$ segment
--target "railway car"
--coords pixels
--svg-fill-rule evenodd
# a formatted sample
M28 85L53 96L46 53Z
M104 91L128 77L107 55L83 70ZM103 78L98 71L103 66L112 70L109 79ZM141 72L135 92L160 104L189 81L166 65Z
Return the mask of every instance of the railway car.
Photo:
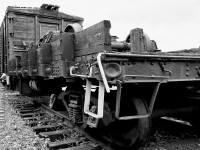
M71 22L59 31L52 30L47 32L39 38L36 38L39 42L34 41L28 45L22 55L18 55L18 51L14 51L15 57L7 57L13 55L13 50L7 49L1 50L2 57L6 63L1 64L1 68L7 69L8 73L12 77L11 84L15 85L22 94L47 94L50 96L49 101L49 106L56 111L62 111L70 121L79 126L92 135L98 133L98 136L105 137L109 141L122 148L120 149L133 147L143 142L148 136L151 130L152 119L167 116L174 117L189 121L197 129L200 124L198 118L200 107L199 97L200 83L200 59L199 48L179 51L167 52L163 52L159 50L155 41L150 39L148 35L140 28L132 29L124 41L117 41L115 37L110 35L111 24L109 20L104 20L83 30L81 26L83 18L73 18L73 23ZM8 46L5 39L3 47ZM46 9L46 7L41 7L41 9ZM65 90L61 89L66 86ZM24 61L27 60L27 65Z
M117 42L110 34L111 25L109 21L105 20L85 29L76 31L76 25L67 25L65 32L61 33L51 33L57 35L58 34L60 38L47 42L43 42L43 44L37 52L39 57L37 59L40 72L40 76L46 79L50 84L50 80L54 81L54 88L60 88L67 85L66 91L59 93L60 90L51 91L53 92L50 98L50 106L57 111L65 111L66 116L73 122L79 125L92 134L96 127L101 135L102 134L115 144L121 147L131 147L140 143L147 138L150 132L152 119L164 116L171 116L189 121L194 127L198 127L200 123L196 120L199 110L199 65L200 56L199 49L195 49L172 52L163 52L157 48L156 42L148 37L141 28L132 29L125 40L121 42ZM38 88L45 83L37 81ZM45 54L50 55L52 59L47 58Z
M16 81L11 83L10 88L17 89L23 93L28 93L32 92L27 83L26 78L23 78L28 76L28 71L30 70L28 67L29 60L28 59L28 50L31 44L38 45L38 43L48 31L64 31L66 26L69 24L76 23L82 26L83 18L59 12L59 6L47 4L43 4L40 8L8 6L6 11L5 16L1 25L1 36L0 40L1 50L1 68L0 73L5 73L9 76L11 81ZM20 88L23 87L25 88Z
M144 141L148 136L151 130L151 123L153 118L157 118L165 116L173 117L189 121L195 128L199 128L199 122L196 118L198 117L200 103L199 102L199 84L200 80L199 73L199 63L200 59L199 48L181 51L167 52L163 52L157 48L156 42L148 37L141 28L132 29L125 40L121 42L117 42L110 34L111 25L110 21L104 20L86 29L72 33L65 32L66 36L74 36L65 40L66 46L64 50L60 44L51 43L51 48L52 58L56 56L56 52L61 51L63 55L65 50L74 54L65 55L70 57L65 59L68 64L63 68L63 64L57 66L57 70L55 69L56 59L52 59L45 69L43 69L47 78L54 78L63 77L67 86L66 90L58 94L54 93L51 97L51 106L56 110L61 110L61 106L70 120L83 127L90 132L97 131L93 128L97 128L99 132L108 138L113 143L121 147L132 147ZM49 66L53 69L49 73ZM75 45L71 45L70 39ZM63 56L58 58L63 60ZM64 36L60 39L64 40Z

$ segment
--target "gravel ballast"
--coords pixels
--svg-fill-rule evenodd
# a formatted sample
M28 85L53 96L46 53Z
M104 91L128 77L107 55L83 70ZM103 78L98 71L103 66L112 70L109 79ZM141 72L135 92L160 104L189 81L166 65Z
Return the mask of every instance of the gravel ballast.
M0 150L44 150L48 149L47 146L48 139L44 139L39 137L32 131L32 129L27 126L25 126L25 123L11 107L7 102L7 99L16 99L17 97L15 94L15 93L5 91L4 92L3 87L0 92L1 98L2 99L4 100L4 105L6 106L2 106L0 107L4 107L4 117L5 121L0 124ZM1 89L2 85L0 85L0 87Z

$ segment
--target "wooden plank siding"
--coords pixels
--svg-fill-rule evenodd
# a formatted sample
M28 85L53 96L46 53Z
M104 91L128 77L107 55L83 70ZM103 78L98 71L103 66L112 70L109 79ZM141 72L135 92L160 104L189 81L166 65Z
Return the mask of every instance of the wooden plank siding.
M35 40L34 27L35 29L34 22L34 18L33 16L19 15L18 15L11 13L9 14L8 15L8 34L7 34L9 46L9 59L7 60L10 60L15 57L18 56L22 57L23 54L15 52L15 51L22 50L26 51L26 47L28 46L28 42L30 41L34 41Z
M62 25L61 24L62 20L58 19L44 18L39 18L39 22L44 23L58 24Z
M111 50L111 39L110 30L111 26L110 21L104 20L82 31L78 32L74 34L75 52L75 57L85 56L88 55L93 54L98 52L109 51Z

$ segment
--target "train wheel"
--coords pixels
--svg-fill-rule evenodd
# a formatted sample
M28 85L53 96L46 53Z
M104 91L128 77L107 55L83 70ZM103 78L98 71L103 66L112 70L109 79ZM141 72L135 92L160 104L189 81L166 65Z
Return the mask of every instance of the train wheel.
M128 147L139 144L140 143L144 140L145 140L148 135L149 135L151 127L151 118L149 117L147 118L138 119L126 120L117 120L110 124L107 132L109 132L109 136L114 144L121 147ZM146 103L142 100L138 98L135 97L130 99L131 100L129 104L126 107L126 113L128 109L128 112L132 114L142 115L147 114L147 110Z

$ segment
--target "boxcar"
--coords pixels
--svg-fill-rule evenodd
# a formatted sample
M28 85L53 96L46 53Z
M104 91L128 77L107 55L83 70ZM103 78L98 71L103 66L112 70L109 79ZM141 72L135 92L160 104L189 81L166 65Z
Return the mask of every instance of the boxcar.
M40 8L24 7L16 7L8 6L3 20L1 25L0 32L0 74L5 73L11 77L9 78L13 78L17 75L21 74L23 75L28 73L28 63L27 58L28 48L31 43L37 45L40 40L47 32L52 31L64 31L66 26L69 24L76 23L80 24L82 27L83 18L59 12L59 6L46 4L43 4Z

